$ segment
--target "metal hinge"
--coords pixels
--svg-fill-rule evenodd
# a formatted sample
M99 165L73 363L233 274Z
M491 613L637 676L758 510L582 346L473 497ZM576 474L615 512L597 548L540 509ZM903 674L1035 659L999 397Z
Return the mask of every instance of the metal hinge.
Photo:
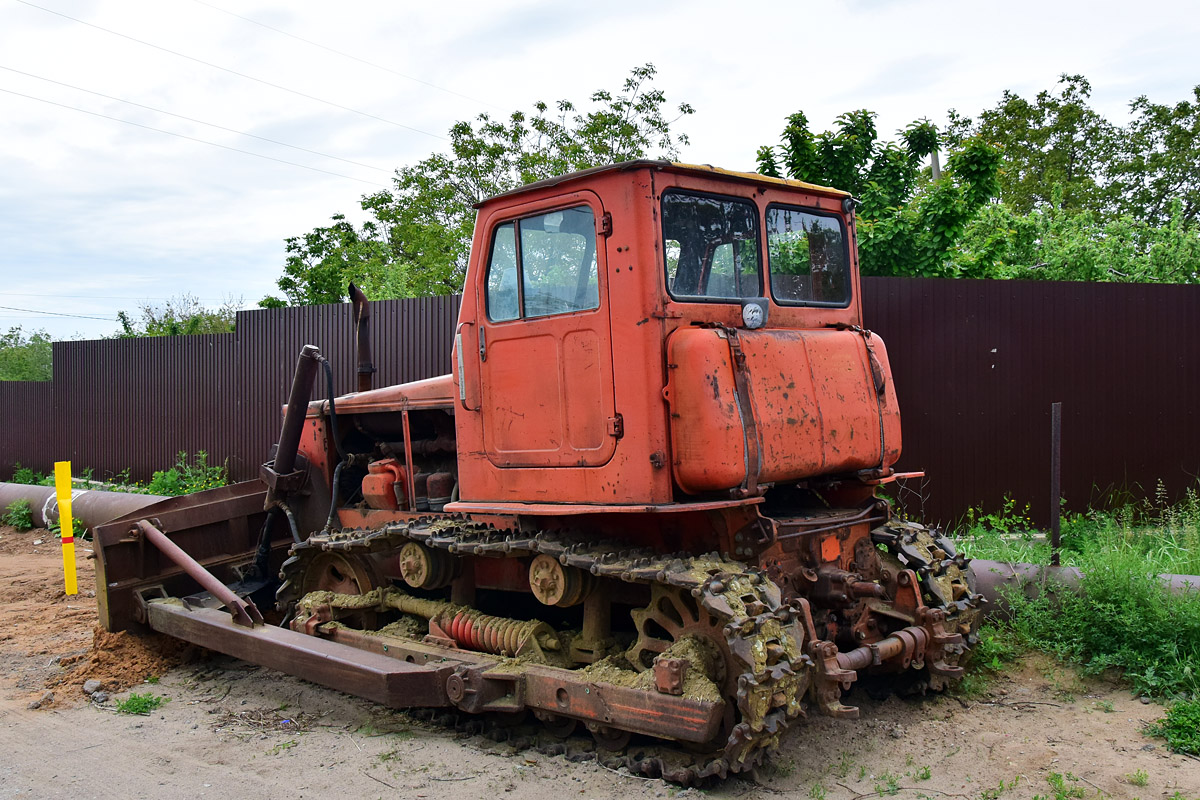
M624 431L623 418L621 414L617 414L607 420L608 424L607 431L609 435L619 439L623 437Z
M599 223L600 227L599 231L599 235L603 236L607 236L611 235L613 228L613 222L611 213L606 212L601 217Z

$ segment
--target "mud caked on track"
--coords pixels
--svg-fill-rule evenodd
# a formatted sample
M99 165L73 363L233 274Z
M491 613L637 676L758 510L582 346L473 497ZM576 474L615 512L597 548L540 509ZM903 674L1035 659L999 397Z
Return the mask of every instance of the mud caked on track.
M69 598L62 594L62 557L52 533L0 530L0 797L108 798L212 797L313 798L327 796L484 798L507 793L528 798L663 796L695 793L658 780L634 777L590 759L591 739L580 737L559 744L562 754L533 742L501 742L380 706L226 657L168 649L125 634L98 636L92 572L85 542L79 548L80 595ZM717 797L787 796L849 800L866 796L997 798L1020 800L1053 793L1046 779L1055 773L1090 798L1099 792L1124 800L1200 796L1200 762L1176 755L1140 733L1142 724L1161 715L1160 707L1140 704L1119 684L1085 682L1042 657L1031 657L975 700L943 696L877 702L856 692L863 719L851 722L816 716L798 721L769 767L705 787L702 793ZM149 716L117 714L114 707L132 691L171 698ZM109 699L91 704L81 687L88 679L100 680ZM30 710L49 691L54 696Z

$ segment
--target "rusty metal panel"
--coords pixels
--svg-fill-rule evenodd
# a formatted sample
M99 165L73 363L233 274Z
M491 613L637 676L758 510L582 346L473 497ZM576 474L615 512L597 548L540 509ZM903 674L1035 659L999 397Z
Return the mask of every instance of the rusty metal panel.
M11 480L14 462L47 473L53 470L53 461L46 449L54 434L54 422L51 381L0 381L0 479Z
M1200 394L1200 287L1193 286L877 278L863 278L864 322L887 342L904 428L904 450L898 470L926 470L924 519L948 522L961 517L969 507L998 508L1006 494L1031 507L1035 521L1045 522L1049 511L1051 403L1062 401L1062 485L1068 508L1078 510L1105 503L1112 495L1152 496L1160 478L1173 497L1195 484L1200 471L1200 419L1195 400Z

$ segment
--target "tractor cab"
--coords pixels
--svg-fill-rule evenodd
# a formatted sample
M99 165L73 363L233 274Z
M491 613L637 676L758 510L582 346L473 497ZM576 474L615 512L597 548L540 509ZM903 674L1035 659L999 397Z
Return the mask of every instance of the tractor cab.
M456 423L462 510L514 503L659 505L761 495L773 484L820 476L887 475L900 452L899 418L882 341L862 329L851 198L843 192L802 183L664 162L639 161L598 168L530 185L481 203L455 343Z

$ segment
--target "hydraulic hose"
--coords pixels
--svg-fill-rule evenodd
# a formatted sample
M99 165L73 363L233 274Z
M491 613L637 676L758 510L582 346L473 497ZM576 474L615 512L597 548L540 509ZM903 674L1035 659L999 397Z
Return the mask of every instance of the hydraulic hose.
M317 354L317 358L324 367L327 380L329 403L331 435L340 458L344 461L346 457L339 433L336 411L336 395L332 368L328 358Z

